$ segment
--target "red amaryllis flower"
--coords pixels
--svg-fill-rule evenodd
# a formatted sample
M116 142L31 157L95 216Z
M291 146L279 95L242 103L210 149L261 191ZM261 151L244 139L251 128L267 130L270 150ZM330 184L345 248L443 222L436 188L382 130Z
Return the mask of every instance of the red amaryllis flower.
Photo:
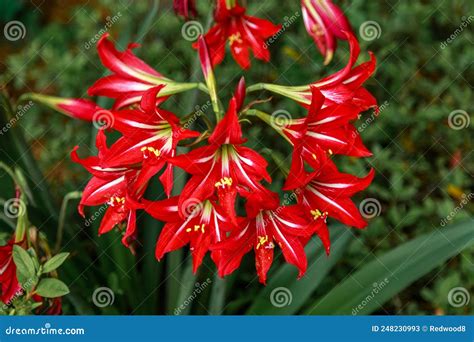
M218 0L216 10L214 16L216 23L205 35L205 39L210 51L213 65L221 63L225 55L225 50L226 42L229 42L232 55L239 65L244 69L248 69L251 65L249 52L250 48L256 58L268 62L270 59L270 53L265 43L266 39L277 33L280 29L282 25L276 25L266 20L246 15L246 9L242 7L236 2L235 6L228 8L225 0ZM197 43L193 46L197 48Z
M348 174L340 173L334 163L329 158L316 170L309 173L301 172L288 179L285 185L285 189L298 189L298 196L300 201L315 219L328 216L336 219L349 226L360 228L364 228L367 224L360 214L358 209L352 201L350 197L356 193L365 189L371 183L374 176L374 171L372 168L366 177L360 178Z
M140 45L135 43L129 44L128 48L122 52L117 51L113 43L108 38L110 34L106 33L100 39L97 45L98 53L103 65L109 69L113 74L102 78L97 81L89 88L88 93L91 97L95 95L109 97L115 99L114 109L125 107L135 103L139 102L144 92L151 88L161 85L169 85L166 89L166 93L159 93L165 100L166 96L181 91L194 88L197 85L193 83L178 83L166 78L132 53L132 49Z
M156 96L164 86L158 86L145 92L140 103L140 109L113 111L113 127L124 135L110 147L110 151L104 154L101 161L105 166L111 167L124 166L131 167L145 160L146 174L156 174L163 166L166 158L175 156L177 145L181 140L199 136L198 132L187 130L180 126L179 120L173 113L156 107ZM173 168L172 164L168 164L160 179L167 195L171 193L173 181Z
M13 250L13 246L15 245L14 238L13 238L5 245L0 247L0 283L1 287L0 300L6 304L10 304L15 295L21 291L21 287L18 281L16 274L16 266L14 262L12 254Z
M347 40L346 32L352 32L350 25L342 10L330 0L301 0L304 23L307 31L313 39L323 56L325 57L324 64L328 64L331 60L337 45L337 39Z
M376 65L376 61L374 55L369 51L370 61L366 62L354 67L360 53L360 47L354 35L348 34L348 38L350 47L350 58L348 63L344 68L333 74L319 81L303 86L294 87L269 84L265 84L264 88L291 98L301 103L306 106L310 104L312 95L311 86L317 87L325 97L324 107L334 104L346 104L355 106L360 112L377 106L377 101L362 85L374 72Z
M234 205L237 193L245 194L265 191L260 182L263 178L269 182L272 180L266 170L267 162L263 157L253 150L241 145L246 141L243 137L236 110L236 99L232 98L227 112L223 119L219 122L208 140L209 145L198 148L186 154L173 158L171 162L193 175L184 188L180 197L179 205L181 208L185 200L192 199L202 202L217 192L220 204L235 224L235 216Z
M156 249L156 256L159 261L164 255L164 254L180 248L189 243L193 260L193 272L196 272L201 263L204 256L209 250L211 245L215 244L221 241L225 238L226 233L230 228L228 220L224 214L222 209L216 204L214 200L206 200L199 203L191 199L186 201L184 207L180 210L178 206L179 197L177 196L166 200L154 202L144 200L143 203L145 210L156 219L166 222L157 242ZM211 257L217 265L220 261L221 251L211 251Z
M72 118L88 121L94 121L94 114L98 111L103 109L93 102L87 99L82 99L66 98L56 97L33 93L28 96L28 97L64 114Z
M99 152L99 156L92 156L84 159L80 159L77 154L77 145L70 155L73 161L79 163L89 171L93 176L84 189L82 197L78 208L81 215L84 216L84 206L96 206L107 204L107 208L101 222L99 230L99 234L106 233L122 222L127 222L127 227L122 242L128 247L135 236L136 230L136 206L135 201L143 195L147 183L153 172L148 172L148 168L138 169L131 169L124 167L103 167L101 159L110 151L106 145L106 138L103 130L99 130L97 135L96 144Z
M293 155L292 169L299 170L304 169L303 160L317 168L320 163L324 163L326 159L326 154L341 154L358 157L366 157L371 155L370 151L364 146L357 130L350 122L357 119L359 112L358 108L353 106L342 104L330 105L322 109L325 99L317 87L312 86L312 101L306 118L293 120L283 127L283 132L287 135L294 145L300 152ZM293 172L290 172L289 178L296 176Z
M254 249L257 273L261 283L265 284L267 273L273 261L274 249L276 245L280 247L284 257L287 262L294 265L299 269L299 278L305 273L307 266L307 261L304 249L304 244L315 230L302 213L302 209L299 205L285 206L279 207L278 194L267 192L268 196L263 200L250 195L246 206L247 218L240 218L236 229L234 229L228 239L214 246L214 249L222 251L221 261L218 265L219 276L224 276L233 272L240 264L242 257L251 250Z
M197 12L195 2L195 0L174 0L173 3L173 8L175 12L177 15L181 15L183 17L187 20L191 17L195 17L197 16Z

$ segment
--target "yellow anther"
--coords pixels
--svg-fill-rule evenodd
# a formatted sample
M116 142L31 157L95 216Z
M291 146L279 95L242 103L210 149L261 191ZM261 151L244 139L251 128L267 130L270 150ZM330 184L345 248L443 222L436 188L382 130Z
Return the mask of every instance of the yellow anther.
M323 213L318 209L314 209L316 210L311 210L310 212L313 217L314 221L315 220L321 217L324 219L327 217L328 213L329 212L323 212Z
M238 33L232 34L229 38L229 44L231 45L235 42L242 43L241 35L240 32L236 32Z
M222 177L221 180L215 183L215 187L225 187L226 185L230 187L231 186L233 182L232 178L228 177Z
M317 156L313 153L312 156L314 160L317 160Z
M118 204L125 204L125 198L123 197L119 197L115 196L117 197L111 197L109 200L109 204L113 206L113 205Z
M333 152L330 148L328 151L329 155L333 155Z
M187 232L189 233L193 231L193 229L194 227L194 231L196 232L200 230L202 232L200 233L205 233L205 224L200 224L202 225L193 225L195 226L192 228L187 228L186 231Z
M257 249L258 249L262 246L267 242L268 242L268 236L266 235L264 236L258 236L258 240L259 240L257 245L256 248Z
M159 157L161 153L160 152L160 151L152 147L146 146L141 148L141 151L144 152L149 151L147 152L152 153L157 157Z

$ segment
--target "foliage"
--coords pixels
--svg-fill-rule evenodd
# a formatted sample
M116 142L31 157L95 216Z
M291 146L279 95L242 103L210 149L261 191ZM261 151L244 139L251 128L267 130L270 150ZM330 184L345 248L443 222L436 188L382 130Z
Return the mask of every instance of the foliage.
M65 314L171 314L192 296L194 300L178 313L222 313L231 314L254 313L281 314L309 313L328 294L330 304L341 305L338 312L350 314L371 283L384 281L385 275L370 272L379 259L402 264L414 257L411 250L419 245L420 269L413 265L410 275L401 275L387 285L386 296L370 303L361 313L424 314L473 314L473 306L453 307L447 299L451 288L462 286L472 293L474 289L472 202L461 205L464 198L473 192L472 125L460 130L451 129L447 116L455 110L472 110L473 49L474 31L465 29L445 47L441 47L469 15L469 2L460 0L439 3L435 1L414 2L406 1L371 2L356 0L340 1L356 31L365 21L374 20L381 26L380 39L361 42L362 49L376 52L378 59L377 75L367 84L383 107L378 118L369 112L359 121L365 143L375 154L369 161L378 174L365 196L377 199L381 205L380 215L372 219L368 229L358 232L334 227L331 234L336 243L328 259L318 244L309 244L314 261L303 280L292 282L294 276L287 266L275 267L268 287L263 290L254 277L252 260L244 259L244 269L222 281L214 278L215 271L211 266L194 277L191 272L187 253L175 252L160 264L154 259L154 245L161 226L145 215L140 218L143 245L135 256L121 246L119 234L97 237L97 220L92 211L89 224L84 224L72 204L64 207L64 236L60 250L72 253L67 265L61 268L60 279L71 288L63 304ZM6 57L2 52L2 80L12 100L29 91L81 98L85 85L91 84L102 72L95 50L85 45L103 26L107 16L122 14L110 30L123 47L130 41L142 40L147 46L138 50L138 55L163 73L181 81L198 78L195 52L188 41L176 38L184 22L171 13L168 4L162 3L157 14L150 11L151 3L104 0L66 7L63 11L53 8L45 14L35 10L29 2L19 2L2 13L2 21L18 19L28 24L27 40L9 43ZM0 160L23 171L34 200L28 208L30 220L50 241L56 233L62 200L66 194L83 187L87 174L69 160L68 155L73 146L90 142L94 132L89 125L62 117L34 104L1 141ZM335 59L326 69L305 30L299 17L279 38L272 48L272 62L267 64L257 62L246 77L249 83L266 82L300 85L340 68L347 58L347 47L341 43ZM249 11L282 23L300 10L296 2L249 2ZM280 149L273 156L276 161L289 155L289 149L274 144L275 133L262 125L249 127L247 134L261 138L255 149L265 153L268 147ZM223 87L218 92L227 101L242 72L228 57L218 72ZM167 104L184 117L197 105L207 101L200 95L179 95ZM272 291L279 287L288 288L293 295L293 305L274 307L269 301ZM109 287L115 295L114 303L102 308L93 304L93 291L100 287ZM12 198L13 191L6 175L0 175L1 198ZM363 162L351 160L343 165L346 170L361 175L365 173ZM284 99L275 108L290 108L295 118L303 115L303 109ZM345 303L344 293L358 282L366 286ZM152 24L144 36L136 34L147 15L152 15ZM202 25L206 25L207 1L199 2ZM12 223L0 221L3 231L9 231ZM442 220L455 211L446 228ZM211 278L210 286L195 292ZM150 195L158 198L163 195L158 191ZM358 277L362 274L370 274L363 281ZM280 186L283 180L276 177L275 183ZM2 127L9 121L2 116ZM278 169L275 161L269 170ZM423 245L429 235L431 244ZM329 313L322 309L314 313Z

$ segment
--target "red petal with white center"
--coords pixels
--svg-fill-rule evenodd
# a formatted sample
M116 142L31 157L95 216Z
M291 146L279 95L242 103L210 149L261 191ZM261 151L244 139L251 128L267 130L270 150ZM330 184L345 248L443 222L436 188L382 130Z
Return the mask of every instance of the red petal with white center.
M123 52L117 51L113 43L108 38L110 34L105 33L100 39L97 45L99 56L104 66L105 66L116 74L126 77L136 78L140 79L140 76L145 75L150 75L158 78L162 78L162 75L157 72L143 61L135 56L131 51L131 49L139 45L134 44L130 44L128 48Z
M227 144L243 144L246 140L242 138L242 134L241 127L238 120L236 99L232 98L229 104L229 107L224 117L216 126L213 132L208 140L212 144L220 145Z

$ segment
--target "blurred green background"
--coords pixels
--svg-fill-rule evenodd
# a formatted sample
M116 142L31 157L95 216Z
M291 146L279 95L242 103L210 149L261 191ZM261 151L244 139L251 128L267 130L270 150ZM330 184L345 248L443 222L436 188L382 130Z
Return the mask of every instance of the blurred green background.
M464 111L463 118L470 120L473 107L474 13L471 1L388 1L338 0L358 36L361 24L374 20L380 27L379 37L372 40L361 39L361 62L368 59L367 51L374 51L378 61L377 73L365 84L382 106L379 117L369 112L356 124L374 157L364 160L338 157L337 162L345 170L362 176L371 165L377 172L374 182L358 199L372 198L380 203L380 214L370 219L369 229L358 231L334 228L332 239L340 244L329 258L322 256L320 246L315 244L307 275L297 283L294 269L280 267L281 256L269 272L270 282L265 290L256 280L252 256L246 257L240 269L224 281L214 280L215 269L209 259L195 277L191 274L186 250L173 253L159 264L154 258L154 244L162 225L143 214L139 222L141 246L135 256L121 245L118 231L97 238L97 224L86 226L75 210L77 200L71 200L65 213L65 233L60 250L73 254L58 275L72 289L63 302L64 314L176 314L177 307L180 314L313 313L312 308L342 282L355 280L356 287L366 287L352 276L356 270L381 258L405 242L436 231L441 235L454 223L468 219L467 229L474 230L472 215L473 178L474 166L472 152L473 123L467 122L462 129L456 129L448 118L455 110ZM113 17L117 18L108 30L122 49L133 40L143 44L135 53L162 74L180 81L201 79L195 51L181 35L184 21L173 14L170 1L77 1L11 1L1 0L0 19L2 26L13 20L21 21L26 29L25 38L14 41L1 38L0 55L1 84L13 103L24 93L36 92L65 97L86 97L87 87L106 72L97 55L92 39ZM1 136L0 160L11 166L20 165L31 181L40 179L41 186L35 186L33 191L45 194L45 200L29 209L31 220L54 244L60 206L66 193L82 190L89 176L81 167L71 162L68 155L76 144L92 154L95 131L91 124L73 120L35 104L15 123L15 134L24 136L27 149L23 152L36 161L41 175L32 176L33 170L25 165L11 140ZM347 44L342 41L332 63L327 68L304 28L298 1L248 1L249 13L279 23L295 20L271 47L271 64L253 60L251 71L243 73L228 54L223 64L216 69L220 98L227 102L241 75L245 75L247 84L261 82L300 85L315 81L344 66L348 58ZM460 306L449 304L449 293L453 288L462 287L470 294L474 288L474 274L472 234L465 244L471 243L458 254L447 233L444 249L452 249L452 254L431 265L426 258L436 258L440 245L433 243L431 253L417 255L422 273L407 276L403 287L373 297L360 313L393 314L473 314L472 301ZM250 145L269 159L274 190L281 186L283 179L270 153L278 160L287 158L291 150L268 128L258 123L244 126ZM200 93L173 96L164 106L181 116L191 113L194 106L208 102ZM274 96L271 102L259 106L269 112L284 109L296 117L304 115L304 109L290 101ZM110 288L114 295L113 303L104 307L93 305L93 291L100 287ZM278 287L289 288L293 303L282 307L268 300ZM199 0L199 21L205 28L208 23L210 0ZM13 197L13 188L2 173L0 197L6 199ZM430 250L423 238L408 247L415 254L418 247ZM156 182L152 196L162 197L160 185ZM10 231L10 226L0 220L1 231ZM354 305L342 313L354 314ZM258 98L268 98L271 94L260 93ZM210 284L195 294L208 280ZM111 104L104 99L100 99L102 105ZM442 224L449 214L453 218Z

